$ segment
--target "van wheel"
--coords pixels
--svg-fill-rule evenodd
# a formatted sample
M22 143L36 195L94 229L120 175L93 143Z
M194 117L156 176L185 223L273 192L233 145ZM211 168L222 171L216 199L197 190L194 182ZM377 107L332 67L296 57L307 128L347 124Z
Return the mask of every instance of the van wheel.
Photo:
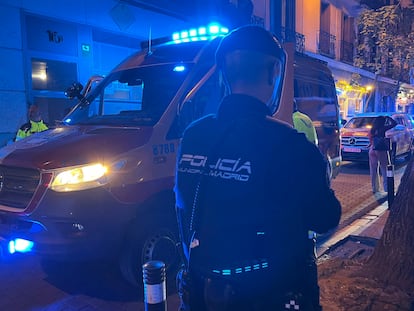
M119 264L122 277L131 285L135 287L143 287L142 270L142 265L148 261L157 260L161 261L166 265L167 280L175 277L174 272L178 266L179 260L175 234L165 226L153 225L142 226L142 221L139 223L136 221L131 224L130 229L125 241L123 249L119 260Z

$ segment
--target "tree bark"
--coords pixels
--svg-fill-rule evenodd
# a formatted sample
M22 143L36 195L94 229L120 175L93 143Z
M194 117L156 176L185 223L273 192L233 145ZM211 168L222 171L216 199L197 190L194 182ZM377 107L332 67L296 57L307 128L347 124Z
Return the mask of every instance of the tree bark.
M383 235L377 243L373 253L366 263L364 271L370 279L372 277L384 282L386 285L393 285L408 291L414 292L414 167L413 165L414 159L411 159L407 166L394 201L390 209L388 218L383 231Z

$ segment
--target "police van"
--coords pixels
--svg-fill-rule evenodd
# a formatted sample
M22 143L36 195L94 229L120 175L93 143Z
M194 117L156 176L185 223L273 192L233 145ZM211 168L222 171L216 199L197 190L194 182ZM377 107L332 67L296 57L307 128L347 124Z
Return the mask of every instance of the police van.
M183 131L191 121L216 111L224 91L214 65L214 55L221 36L227 32L226 28L214 24L209 26L175 33L169 41L161 44L154 42L123 61L78 102L60 125L0 149L0 239L4 251L11 253L33 251L43 258L55 261L64 260L116 260L125 279L133 285L140 286L142 264L150 260L161 260L166 263L167 271L173 271L179 261L175 212L174 188L176 154ZM295 67L295 90L299 108L313 119L318 131L321 150L330 162L333 176L339 164L338 107L333 79L325 64L304 56L298 56Z
M318 136L318 147L327 160L329 180L335 178L339 172L341 162L340 139L339 114L339 107L336 90L332 74L326 63L317 59L296 52L294 59L294 99L299 110L309 116L313 122Z

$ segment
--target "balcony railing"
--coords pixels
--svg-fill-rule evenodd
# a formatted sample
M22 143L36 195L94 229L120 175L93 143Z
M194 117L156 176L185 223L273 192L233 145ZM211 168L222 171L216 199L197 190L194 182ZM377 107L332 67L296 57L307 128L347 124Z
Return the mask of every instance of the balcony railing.
M326 32L320 30L319 35L319 39L318 50L319 54L335 59L335 52L336 36Z
M340 60L346 63L353 64L354 52L354 45L353 43L342 40L341 43Z
M261 17L256 15L253 15L251 19L251 24L252 24L264 27L265 23L264 22L264 18Z
M275 33L278 38L282 43L289 42L294 42L295 44L295 51L300 53L304 53L305 49L305 37L304 35L287 28L283 27L281 27L275 31Z

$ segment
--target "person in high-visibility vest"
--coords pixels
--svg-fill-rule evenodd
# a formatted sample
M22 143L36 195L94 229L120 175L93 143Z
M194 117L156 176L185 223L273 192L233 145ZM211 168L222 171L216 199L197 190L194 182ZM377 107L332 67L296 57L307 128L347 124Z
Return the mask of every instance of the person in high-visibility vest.
M35 133L41 132L47 130L48 128L47 124L44 123L41 117L41 115L38 106L34 105L29 106L28 114L29 122L26 123L21 126L18 131L16 135L15 141L18 141L31 135Z
M318 139L315 127L310 117L307 115L303 113L298 110L296 101L294 102L293 123L294 127L298 132L303 133L304 133L307 139L311 142L317 146L318 144Z

